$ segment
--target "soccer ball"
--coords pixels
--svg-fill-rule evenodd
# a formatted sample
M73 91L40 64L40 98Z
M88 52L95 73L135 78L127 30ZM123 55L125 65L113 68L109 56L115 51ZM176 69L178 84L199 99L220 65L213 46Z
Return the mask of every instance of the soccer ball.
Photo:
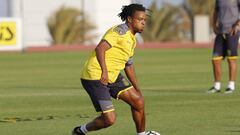
M144 134L147 135L159 135L161 134L155 131L148 131Z

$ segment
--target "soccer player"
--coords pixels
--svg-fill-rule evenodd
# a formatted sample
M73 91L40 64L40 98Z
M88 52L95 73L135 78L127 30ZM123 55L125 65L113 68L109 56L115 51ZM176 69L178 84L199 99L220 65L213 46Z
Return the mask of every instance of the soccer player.
M72 135L84 135L90 131L94 131L109 127L115 123L116 117L115 110L111 100L111 97L122 100L129 105L130 105L133 119L136 127L137 135L145 135L145 121L144 100L135 76L133 60L134 48L136 47L136 43L135 34L142 32L145 24L146 18L145 7L139 4L132 4L122 7L122 12L117 15L126 23L115 26L109 29L105 34L100 42L84 65L81 80L82 85L89 95L95 108L97 112L101 112L100 116L97 117L90 122L82 125L73 129ZM127 79L119 72L124 69Z
M237 52L239 36L240 20L239 22L240 12L240 0L216 0L215 10L214 12L213 25L214 31L216 34L215 42L213 52L213 58L212 60L214 75L215 82L213 87L208 90L208 93L213 93L220 92L221 86L220 79L221 81L221 63L224 58L227 57L229 70L229 82L227 87L225 91L225 93L232 93L235 89L235 83L237 72L237 58L238 54Z

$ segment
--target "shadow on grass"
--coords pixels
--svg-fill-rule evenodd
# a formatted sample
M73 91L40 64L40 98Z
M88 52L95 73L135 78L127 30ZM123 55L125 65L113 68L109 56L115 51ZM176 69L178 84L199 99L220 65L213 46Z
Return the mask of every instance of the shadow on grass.
M240 130L227 130L226 132L236 133L240 133Z
M54 115L43 116L32 118L28 117L30 118L26 117L23 118L19 117L11 117L0 119L0 123L15 123L20 122L35 121L50 120L63 119L74 118L83 119L90 118L94 118L94 116L85 114L76 114L74 115L64 115L60 116Z

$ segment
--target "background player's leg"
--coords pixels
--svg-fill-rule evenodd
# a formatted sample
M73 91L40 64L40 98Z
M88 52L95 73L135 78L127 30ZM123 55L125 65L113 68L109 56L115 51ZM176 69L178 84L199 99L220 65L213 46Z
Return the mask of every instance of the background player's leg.
M213 69L214 77L214 81L216 82L220 82L221 80L221 64L222 60L212 60Z
M226 90L232 90L230 91L235 90L235 83L237 72L237 60L235 59L228 59L229 73L229 81L228 86Z
M213 47L213 52L212 56L213 54L212 64L214 79L214 83L213 87L208 90L208 93L211 93L220 92L221 86L221 64L224 54L224 48L223 44L225 43L225 40L223 35L218 34L215 39L214 48Z
M231 93L234 89L235 91L235 84L237 73L237 64L238 48L238 44L239 36L237 35L229 35L227 42L228 51L227 56L228 54L228 61L229 77L229 81L228 85L226 89L226 93Z
M229 81L235 81L236 80L237 70L237 60L235 59L228 59L229 73Z

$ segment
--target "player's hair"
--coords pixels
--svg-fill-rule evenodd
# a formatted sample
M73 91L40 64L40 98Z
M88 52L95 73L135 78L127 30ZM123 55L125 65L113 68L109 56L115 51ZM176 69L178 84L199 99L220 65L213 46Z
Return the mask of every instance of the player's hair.
M122 7L122 12L117 15L121 18L122 21L126 21L129 16L132 17L134 15L135 11L146 11L146 9L143 5L139 4L132 4L128 5Z

